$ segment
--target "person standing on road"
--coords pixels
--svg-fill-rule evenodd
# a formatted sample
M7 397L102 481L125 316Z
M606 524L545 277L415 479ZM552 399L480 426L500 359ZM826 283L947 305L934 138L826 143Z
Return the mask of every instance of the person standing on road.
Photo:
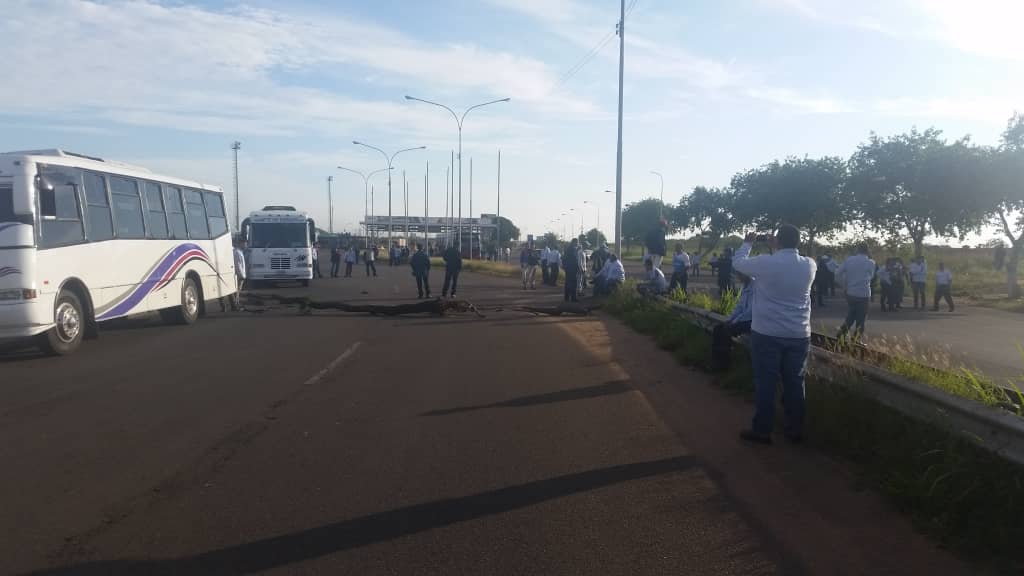
M331 265L330 278L337 278L339 274L340 265L342 256L341 255L341 248L337 245L331 250L330 262L331 260Z
M933 311L938 311L940 298L945 299L950 313L954 311L954 305L951 294L951 289L952 275L950 271L945 268L944 263L940 261L938 265L939 269L936 273L936 286L934 296L934 302Z
M816 273L812 290L812 304L816 303L818 307L825 307L825 296L827 295L829 283L828 258L823 255L818 258Z
M653 262L655 268L660 268L667 251L666 237L667 221L663 219L659 219L657 226L651 229L647 235L645 245L647 252L646 258Z
M688 286L688 269L690 265L690 259L686 252L683 251L683 244L677 243L675 247L675 253L672 261L673 271L669 288L670 293L678 287L686 293Z
M890 299L892 296L891 261L887 261L884 266L878 267L876 274L879 282L880 302L880 307L882 312L888 312L890 308Z
M892 298L890 302L891 308L894 303L894 309L898 310L902 308L902 300L905 295L905 287L907 279L906 269L901 258L896 258L893 265L893 269L890 274L892 285Z
M322 278L322 273L320 268L320 264L319 257L320 246L319 242L315 242L312 247L312 266L313 270L314 278Z
M366 276L369 277L372 273L373 277L377 277L377 271L375 265L375 255L373 249L367 248L364 252L364 260L366 272Z
M810 343L810 291L817 268L815 260L799 255L800 231L792 225L786 224L779 227L773 243L778 249L774 254L751 257L750 253L757 235L750 232L731 263L737 271L755 278L757 285L754 292L751 332L751 357L754 376L756 406L751 428L743 431L739 436L746 441L765 444L771 444L774 424L776 385L781 376L783 384L783 402L786 415L785 436L795 443L802 441L805 412L805 397L804 380Z
M871 298L871 283L877 267L875 262L869 258L867 243L858 245L856 254L847 258L839 268L839 276L844 279L848 310L846 318L837 335L842 339L853 327L853 340L859 340L864 333L866 318Z
M563 296L564 302L577 302L578 276L581 272L579 268L578 253L579 247L577 238L573 238L566 251L564 262L565 274L564 292Z
M593 252L591 256L591 275L594 279L598 273L603 269L609 257L609 253L606 245L603 241L599 246L598 249Z
M247 273L245 257L242 243L240 242L233 247L233 253L236 281L236 292L233 297L232 302L235 310L241 309L241 293L245 288Z
M556 245L552 248L548 257L549 275L549 282L551 286L557 287L561 262L561 254Z
M357 258L357 253L354 246L348 248L346 252L345 261L346 265L345 272L345 277L349 279L352 275L352 270Z
M695 278L699 278L700 274L700 262L701 258L698 252L690 253L690 264L693 274Z
M456 294L458 279L463 264L460 246L457 241L444 252L443 259L445 263L445 277L442 289L442 297L447 297L450 288L450 297L455 298Z
M551 254L551 249L549 244L545 244L544 248L541 253L542 284L546 285L550 285L550 277L549 261Z
M422 244L417 243L416 246L416 251L410 259L410 265L412 269L412 273L416 280L418 294L419 298L429 298L431 294L428 276L431 265L429 256L424 252Z
M717 259L718 286L721 296L733 289L733 262L732 264L733 254L731 248L726 248L721 257Z
M532 248L532 246L528 246L523 249L525 256L525 262L522 274L523 290L534 290L536 273L539 262L539 257L537 251Z
M825 253L826 261L826 268L828 272L828 297L835 297L836 284L837 284L836 278L839 267L839 265L834 258L830 251Z
M919 256L912 260L909 269L909 273L914 302L914 309L926 310L926 284L928 271L926 262L923 256Z

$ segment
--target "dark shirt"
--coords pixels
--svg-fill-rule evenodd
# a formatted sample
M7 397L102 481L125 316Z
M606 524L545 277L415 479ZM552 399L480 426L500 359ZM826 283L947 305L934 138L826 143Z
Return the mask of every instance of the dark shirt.
M574 248L570 246L566 251L566 253L563 258L563 266L566 273L571 275L579 273L578 266L579 268L578 259L578 252L579 248Z
M720 282L728 280L732 273L732 259L728 257L720 257L715 264L718 273L718 277Z
M592 254L591 259L593 263L592 269L596 272L600 271L604 266L607 261L609 253L605 248L601 247Z
M648 232L646 239L646 247L649 253L655 255L666 256L667 248L664 229L659 226Z
M419 276L426 275L430 268L430 260L428 255L422 251L418 251L410 258L410 265L412 268L414 275Z
M448 248L444 253L443 257L447 269L453 271L460 271L463 265L461 252L453 246Z

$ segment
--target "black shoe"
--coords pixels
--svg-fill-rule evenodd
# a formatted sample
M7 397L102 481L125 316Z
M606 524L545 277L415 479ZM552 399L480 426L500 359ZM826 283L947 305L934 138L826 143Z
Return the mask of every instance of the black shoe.
M453 291L450 296L452 299L456 298L456 293Z
M770 436L762 435L750 430L743 430L740 434L741 439L748 442L766 445L772 445L772 440Z
M793 444L798 445L803 443L804 438L802 434L786 434L786 438L789 442Z
M421 292L418 296L418 299L423 299L423 295Z

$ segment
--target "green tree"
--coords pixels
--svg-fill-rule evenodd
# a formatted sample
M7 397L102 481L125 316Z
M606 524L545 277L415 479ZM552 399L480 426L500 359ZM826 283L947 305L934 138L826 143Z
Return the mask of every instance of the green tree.
M847 172L846 161L837 157L825 157L818 159L790 157L783 162L774 161L759 168L736 174L732 180L732 188L735 193L733 215L737 223L753 226L764 231L774 231L784 222L797 226L807 235L810 254L817 239L823 236L830 236L845 227L850 218L850 205L845 188Z
M848 185L860 217L866 225L895 239L910 237L916 256L921 256L925 237L931 232L940 237L963 236L978 226L978 210L967 186L966 175L976 170L978 154L965 138L949 146L941 137L941 131L930 128L921 133L914 129L907 133L883 139L872 132L868 142L861 144L850 160L850 174Z
M557 247L561 245L561 240L558 234L554 232L547 232L541 239L541 247L546 246L553 247Z
M695 232L698 236L698 256L702 257L714 250L723 238L738 228L737 222L733 216L734 196L732 190L721 188L709 188L697 185L690 194L682 199L676 209L673 220L685 229Z
M628 205L624 208L621 221L623 240L628 243L643 242L648 232L658 224L663 214L669 222L669 228L668 233L672 233L678 230L674 225L671 216L674 209L662 203L659 199L649 198Z
M1018 279L1019 262L1024 251L1024 114L1017 113L1011 118L1003 134L1000 146L996 149L989 151L987 169L985 173L987 185L983 186L988 215L1009 241L1011 247L1006 264L1008 296L1015 299L1021 297L1021 289Z
M500 244L495 247L494 235L490 236L484 243L485 252L492 253L499 247L503 249L514 241L519 239L521 232L510 220L504 217L499 217L496 223L501 224L495 232L495 235L500 232Z
M602 244L607 242L605 235L601 231L596 228L592 228L583 235L589 247L596 248Z

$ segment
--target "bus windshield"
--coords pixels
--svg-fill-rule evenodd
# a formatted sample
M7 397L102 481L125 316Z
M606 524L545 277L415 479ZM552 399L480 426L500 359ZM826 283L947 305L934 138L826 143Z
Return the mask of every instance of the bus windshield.
M251 227L251 248L301 248L310 246L306 223L253 223Z

